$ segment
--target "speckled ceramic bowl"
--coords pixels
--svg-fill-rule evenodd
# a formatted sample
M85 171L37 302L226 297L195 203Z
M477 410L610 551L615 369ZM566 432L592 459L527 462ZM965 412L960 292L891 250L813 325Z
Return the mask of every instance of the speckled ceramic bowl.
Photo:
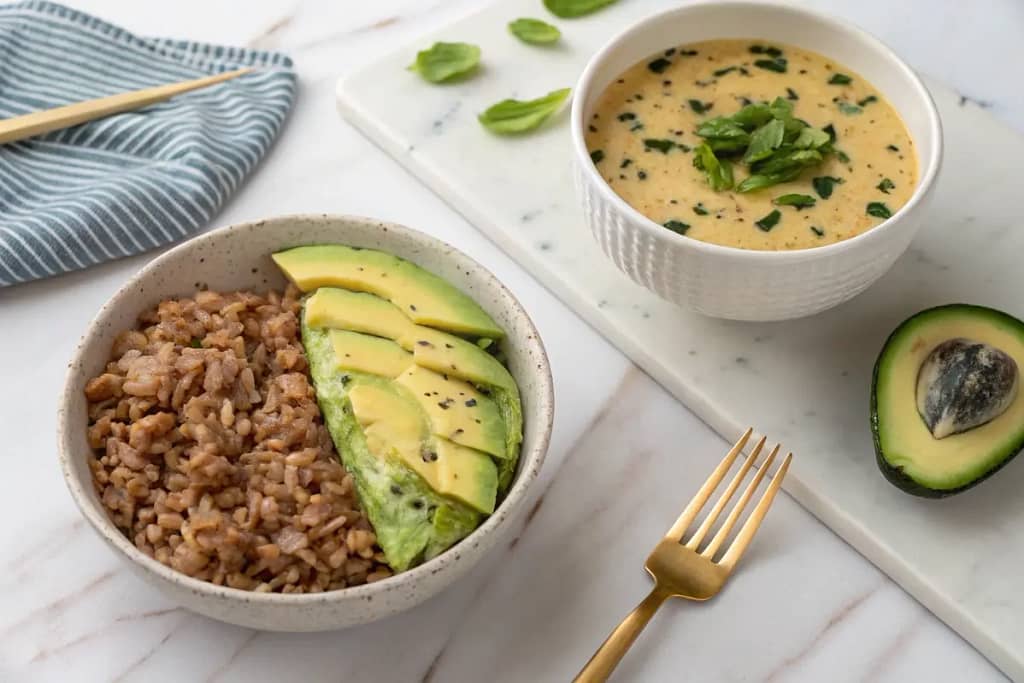
M92 527L137 574L186 608L216 619L252 628L283 631L309 631L335 629L375 620L409 608L429 598L465 574L507 532L514 517L520 512L544 460L553 420L553 391L549 363L536 329L518 301L490 272L447 244L404 227L361 217L316 215L282 217L227 227L196 237L158 257L129 280L98 313L85 332L71 362L60 401L58 435L60 465L72 497ZM303 595L259 594L209 584L181 574L144 555L112 524L93 488L88 464L87 408L83 390L88 379L99 373L108 359L113 340L120 331L133 327L139 314L162 299L178 295L192 295L201 285L218 290L283 288L286 280L269 257L272 252L291 246L330 242L381 249L411 260L441 276L475 298L507 332L504 349L523 398L524 438L518 474L505 500L481 526L456 546L418 567L376 583L324 593Z

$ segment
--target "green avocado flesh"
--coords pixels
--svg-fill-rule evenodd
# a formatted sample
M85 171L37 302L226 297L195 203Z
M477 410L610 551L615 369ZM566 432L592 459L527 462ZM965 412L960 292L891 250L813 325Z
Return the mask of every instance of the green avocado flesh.
M408 261L384 252L341 245L325 244L298 247L273 254L272 258L287 276L305 293L321 287L330 286L374 294L393 303L414 322L469 336L501 339L504 333L494 320L472 299L443 279Z
M516 468L522 436L522 415L518 387L503 363L472 340L501 338L504 334L492 321L445 325L445 331L431 326L445 309L413 291L417 280L432 283L432 278L468 300L446 282L412 264L381 252L326 245L300 249L325 251L318 257L289 258L298 248L274 255L275 260L302 289L314 289L304 302L301 331L313 381L325 421L342 461L353 477L359 498L389 564L399 572L433 557L468 535L493 511L510 484ZM415 296L417 311L428 311L427 325L401 304ZM480 310L473 301L471 308L457 300L445 313ZM367 271L379 272L373 287L358 279ZM313 270L303 270L307 262L327 261ZM344 284L353 288L319 286L325 283ZM429 291L447 296L435 283ZM381 280L391 280L385 293ZM481 332L467 332L474 324Z
M908 319L893 332L882 349L874 368L871 404L871 420L878 466L887 479L905 492L924 497L944 497L968 489L991 475L1011 460L1024 446L1024 396L1020 391L1008 397L983 423L937 439L921 415L918 382L922 367L947 342L958 340L976 348L988 347L1002 352L1020 368L1024 367L1024 322L999 311L979 306L956 304L925 310ZM960 363L942 369L948 388L942 399L968 413L979 407L965 401L962 388L978 376L978 368L961 359ZM985 392L973 387L980 400L995 401Z

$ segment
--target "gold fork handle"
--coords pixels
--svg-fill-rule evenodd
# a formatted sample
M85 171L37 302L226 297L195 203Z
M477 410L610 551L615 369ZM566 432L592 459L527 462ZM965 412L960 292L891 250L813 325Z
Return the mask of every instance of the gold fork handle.
M657 584L649 595L617 626L575 678L573 683L602 683L608 679L622 658L654 615L670 594Z

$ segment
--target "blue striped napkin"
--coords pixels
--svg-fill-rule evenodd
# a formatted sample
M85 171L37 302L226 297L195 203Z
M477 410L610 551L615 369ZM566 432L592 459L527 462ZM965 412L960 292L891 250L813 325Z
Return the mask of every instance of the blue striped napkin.
M181 239L200 230L259 161L279 131L296 95L296 78L289 58L280 53L162 39L142 38L83 13L49 2L31 1L0 7L0 117L5 118L70 103L249 66L262 69L231 81L175 97L167 102L0 147L0 286L34 280L149 250Z

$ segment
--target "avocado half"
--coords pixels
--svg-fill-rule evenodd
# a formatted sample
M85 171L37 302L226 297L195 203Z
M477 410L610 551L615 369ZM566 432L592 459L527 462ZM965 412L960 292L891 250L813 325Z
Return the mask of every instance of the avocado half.
M1024 369L1024 322L998 310L974 305L952 304L924 310L900 324L887 339L874 366L871 397L871 425L878 466L888 481L907 493L928 498L941 498L969 489L992 475L1014 458L1024 446L1024 391L1019 391L1002 413L982 425L939 439L934 437L919 412L917 398L918 375L922 365L940 344L957 339L988 345L1005 353L1015 362L1018 370Z

